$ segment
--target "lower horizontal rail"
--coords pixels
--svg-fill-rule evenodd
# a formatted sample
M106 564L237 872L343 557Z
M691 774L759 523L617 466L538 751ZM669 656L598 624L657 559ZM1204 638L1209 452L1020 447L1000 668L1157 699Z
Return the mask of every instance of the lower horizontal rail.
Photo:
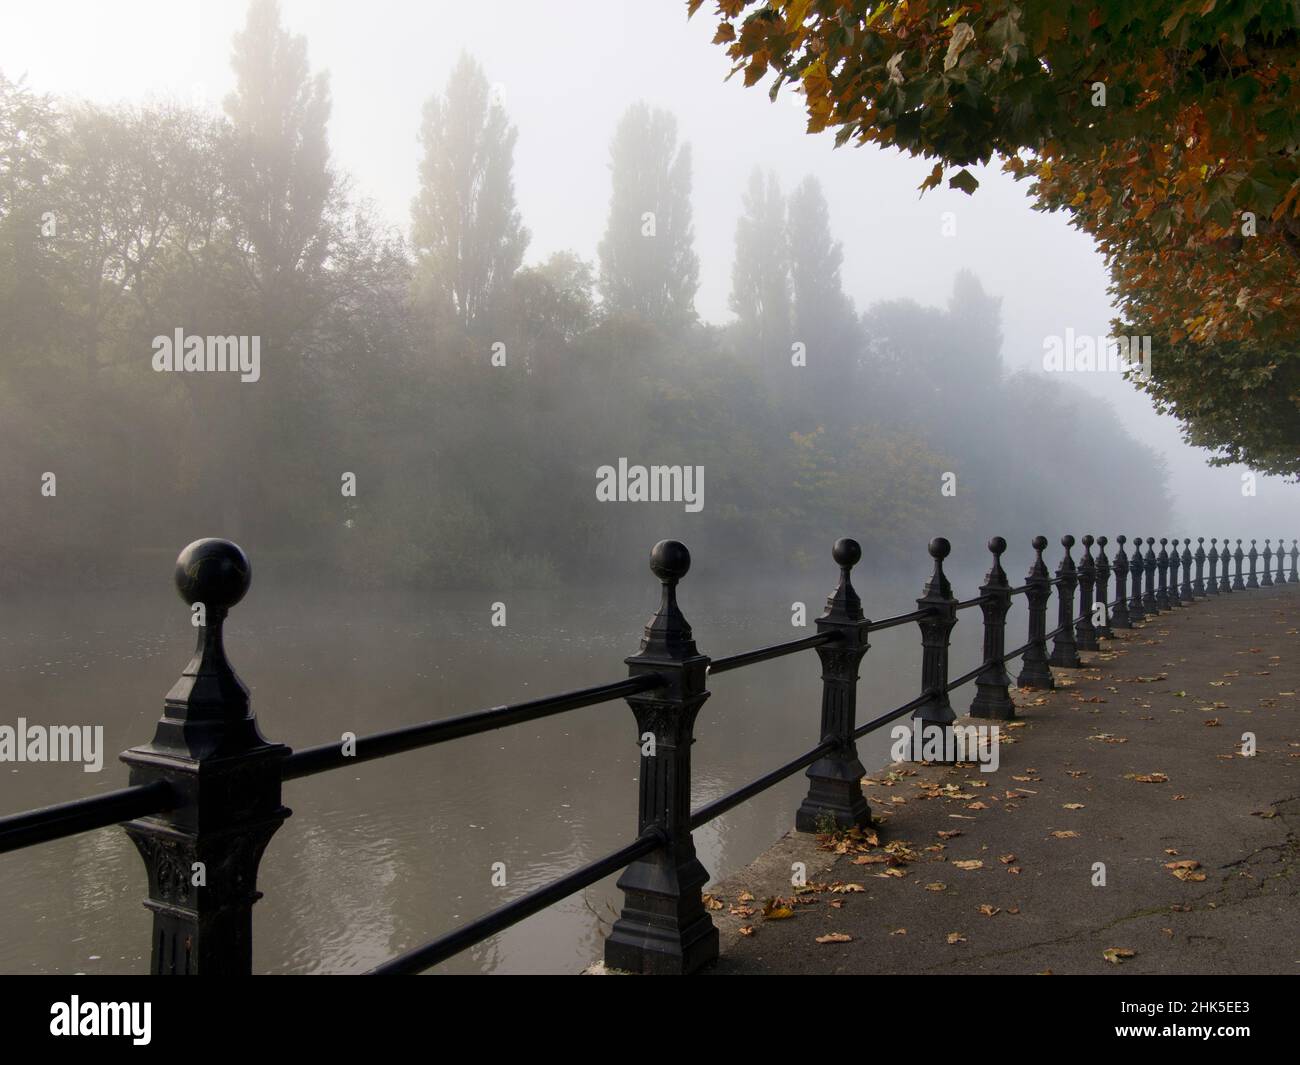
M623 868L633 861L649 854L663 845L665 841L659 834L648 833L632 843L521 897L435 940L406 952L368 971L367 975L407 975L421 972L439 963Z
M934 693L930 692L925 692L908 702L856 728L853 735L855 740L861 738L871 731L921 706L931 699Z
M122 821L162 812L173 807L176 798L171 786L164 782L157 782L120 789L95 796L29 811L0 818L0 853L11 851L116 824Z
M837 745L836 740L828 739L806 753L737 790L708 804L692 814L690 826L693 831L810 765L818 759L834 750Z

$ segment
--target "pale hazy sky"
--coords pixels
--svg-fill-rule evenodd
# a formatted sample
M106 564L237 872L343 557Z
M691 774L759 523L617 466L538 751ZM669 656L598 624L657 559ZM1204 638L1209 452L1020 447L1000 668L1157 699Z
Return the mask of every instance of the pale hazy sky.
M307 37L311 67L329 71L333 102L331 139L335 162L393 223L405 229L416 180L418 123L423 100L441 90L461 49L480 59L519 130L515 174L520 209L532 234L529 262L569 247L591 260L605 223L609 189L607 142L620 113L637 98L673 111L693 151L695 225L701 264L700 313L709 320L725 322L734 230L741 192L754 165L773 169L787 190L811 172L823 182L835 233L845 246L844 286L861 309L878 299L906 297L937 306L946 302L956 270L969 267L1002 302L1007 366L1040 369L1045 335L1106 334L1111 315L1105 267L1089 240L1057 216L1033 212L1022 188L990 167L974 197L945 189L917 196L930 164L876 148L833 149L830 135L806 136L802 109L789 97L770 104L765 91L725 81L729 60L710 40L715 26L707 9L688 22L684 0L407 0L281 0L288 28ZM179 96L217 108L232 85L229 41L245 17L243 0L44 0L19 4L9 0L0 32L0 69L39 90L109 102ZM1209 470L1201 452L1182 445L1174 420L1154 414L1145 398L1113 374L1073 374L1078 385L1115 406L1133 433L1168 456L1181 534L1300 535L1300 487L1260 477L1257 498L1242 498L1239 469ZM942 236L941 214L956 212L957 236ZM1064 472L1087 461L1087 456L1061 456Z

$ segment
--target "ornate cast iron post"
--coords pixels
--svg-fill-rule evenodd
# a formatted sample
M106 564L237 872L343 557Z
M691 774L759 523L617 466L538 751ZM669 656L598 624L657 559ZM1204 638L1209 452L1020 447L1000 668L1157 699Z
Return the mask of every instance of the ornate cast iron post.
M1279 546L1277 550L1277 571L1275 579L1275 584L1279 584L1286 583L1286 577L1284 571L1284 546L1282 538L1279 538Z
M1050 576L1041 554L1048 544L1046 537L1039 535L1031 541L1036 555L1026 578L1026 597L1029 615L1028 634L1028 646L1023 656L1021 669L1016 683L1021 688L1054 689L1055 685L1049 664L1046 640L1046 614L1051 592Z
M690 825L690 752L696 715L707 698L708 657L698 652L690 626L677 605L676 586L690 569L690 551L679 541L663 540L652 549L649 567L662 584L660 607L645 628L640 651L625 660L632 678L653 672L663 678L662 686L626 698L636 718L640 751L638 831L661 833L665 846L629 865L617 881L625 896L622 911L605 942L605 963L612 968L643 974L684 974L694 972L718 956L718 935L701 897L709 876L696 855Z
M1255 589L1259 588L1259 580L1256 572L1259 558L1259 553L1256 544L1256 540L1252 539L1250 549L1248 553L1249 567L1249 574L1245 587Z
M1111 564L1105 552L1109 539L1103 535L1097 537L1098 551L1096 567L1095 601L1102 605L1102 623L1096 626L1096 634L1098 638L1114 639L1111 623L1112 614L1109 601L1109 583Z
M1169 598L1167 581L1168 577L1169 558L1166 546L1168 542L1166 538L1160 538L1161 550L1157 558L1158 584L1155 598L1157 610L1162 611L1168 611L1172 608Z
M252 906L262 894L255 889L258 865L269 840L291 812L281 805L281 764L290 749L267 741L259 731L246 689L226 659L222 627L230 609L244 597L251 583L251 567L242 549L227 540L203 539L186 546L177 560L174 578L182 598L196 610L191 617L199 621L196 652L167 696L152 742L122 753L133 785L165 781L181 799L172 811L128 822L123 826L147 865L149 895L145 905L153 914L151 972L156 975L248 975L252 967Z
M1236 548L1233 557L1235 564L1235 570L1232 585L1232 591L1245 590L1245 584L1243 580L1243 565L1245 558L1245 554L1242 548L1242 540L1238 539Z
M1093 611L1093 593L1096 580L1095 563L1090 551L1094 540L1091 534L1085 534L1082 539L1084 551L1078 569L1078 583L1080 591L1079 617L1075 624L1076 645L1079 650L1098 650L1097 633L1092 617Z
M971 704L970 717L1010 721L1015 717L1015 708L1009 694L1010 677L1004 662L1006 617L1011 605L1010 585L1000 561L1007 545L1004 538L995 535L987 544L994 558L980 589L981 597L988 597L981 605L984 621L983 660L984 666L976 679L977 692Z
M1206 597L1206 590L1203 576L1206 557L1206 553L1203 546L1205 537L1198 537L1198 547L1194 556L1196 568L1193 584L1193 596L1202 598Z
M1293 538L1293 545L1290 553L1291 563L1290 573L1288 579L1288 583L1295 583L1300 582L1300 569L1298 569L1298 560L1300 560L1300 547L1297 546L1297 540Z
M1123 549L1127 539L1123 534L1117 536L1117 552L1114 564L1116 595L1115 605L1111 614L1110 623L1112 628L1131 628L1132 624L1126 599L1127 589L1128 560Z
M1221 566L1221 578L1219 584L1219 589L1221 593L1230 593L1233 589L1229 569L1231 562L1231 552L1228 539L1224 538L1224 548L1221 552L1220 556Z
M1217 538L1211 538L1212 547L1208 556L1209 570L1206 588L1207 593L1214 595L1220 594L1218 571L1219 567L1219 553L1217 547Z
M1194 595L1191 581L1192 577L1191 567L1193 560L1193 556L1190 550L1190 538L1184 538L1184 549L1182 555L1182 583L1180 589L1180 599L1185 604L1189 604L1193 601Z
M1145 576L1145 581L1143 597L1143 608L1145 613L1149 615L1156 615L1160 611L1155 590L1155 577L1158 563L1156 554L1154 550L1155 539L1149 536L1146 541L1147 545L1147 553L1144 560Z
M1081 668L1082 663L1078 656L1074 633L1074 592L1078 582L1076 565L1069 552L1075 542L1072 535L1066 534L1060 541L1066 552L1057 569L1058 615L1058 626L1054 640L1050 664L1061 668Z
M957 622L957 603L943 569L943 560L951 551L949 540L938 536L929 542L928 551L934 561L934 569L923 589L923 596L917 600L918 608L927 612L918 622L922 638L922 694L927 696L926 701L913 712L912 719L918 723L923 751L934 728L942 729L942 758L928 761L950 761L948 751L955 752L955 744L951 742L951 726L956 717L947 691L950 632Z
M1132 589L1129 605L1130 620L1135 623L1143 620L1147 613L1142 592L1145 562L1141 552L1142 537L1134 537L1134 546L1130 569Z
M1261 587L1269 587L1273 586L1274 582L1272 574L1272 558L1271 539L1266 539L1263 555L1263 574L1260 583Z
M1169 576L1167 593L1170 607L1181 607L1181 603L1179 591L1179 569L1181 560L1176 537L1171 539L1171 549L1169 553Z
M856 695L859 665L868 648L868 622L864 617L859 597L852 585L850 570L861 558L861 547L855 540L844 538L835 542L831 555L841 570L838 585L826 602L826 613L815 622L819 633L838 633L836 642L816 648L822 667L821 739L835 739L838 748L814 762L806 772L811 786L796 814L796 829L805 832L824 831L823 823L829 818L838 828L865 827L871 822L870 809L863 794L861 782L866 773L857 753L853 732L856 726Z

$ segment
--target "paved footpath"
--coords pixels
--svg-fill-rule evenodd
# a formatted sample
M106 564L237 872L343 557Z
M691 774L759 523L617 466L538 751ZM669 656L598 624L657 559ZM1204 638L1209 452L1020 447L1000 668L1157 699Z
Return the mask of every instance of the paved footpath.
M720 974L797 973L1300 973L1300 584L1221 595L1157 617L1084 655L1085 669L1055 671L1061 687L1052 693L1014 692L1021 718L1002 733L1000 770L986 774L971 766L899 764L874 773L863 786L879 823L874 838L819 840L793 832L741 873L709 888L722 938L722 957L710 971ZM810 890L796 892L790 883L792 862L805 862ZM959 714L969 702L970 686L953 693ZM1255 754L1243 756L1244 733L1255 735Z

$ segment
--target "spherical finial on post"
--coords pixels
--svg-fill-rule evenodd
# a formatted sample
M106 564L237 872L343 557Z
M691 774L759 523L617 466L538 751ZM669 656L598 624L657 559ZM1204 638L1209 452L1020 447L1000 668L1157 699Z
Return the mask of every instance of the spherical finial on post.
M861 546L856 540L849 538L840 538L833 544L832 555L834 561L843 568L850 569L860 561L862 555Z
M251 585L251 565L244 551L233 542L218 538L204 538L193 542L183 549L177 559L174 576L178 592L188 605L202 603L207 611L225 612L242 600Z
M935 537L928 543L928 552L934 561L934 569L923 590L923 596L928 599L948 599L951 595L951 587L943 570L943 561L951 552L951 543L945 537Z
M863 619L861 600L851 582L851 569L862 559L861 545L854 539L845 537L836 540L832 548L832 559L840 567L840 576L836 588L826 600L826 619L838 621L858 621Z
M994 536L988 542L987 546L989 551L996 557L1000 557L1005 551L1007 547L1007 542L1002 536Z
M684 544L679 541L667 539L659 542L651 549L649 565L653 573L664 583L677 583L689 571L691 564L690 552Z
M1124 546L1127 542L1127 537L1123 534L1119 534L1116 539L1122 551Z
M1104 549L1108 545L1109 541L1108 537L1104 535L1098 536L1096 541L1099 546Z
M1046 537L1042 535L1038 535L1033 538L1032 545L1036 552L1040 553L1048 546L1048 541Z
M691 560L689 549L679 541L667 539L655 544L651 551L649 561L650 569L662 583L660 607L645 628L639 657L664 657L674 661L697 655L690 625L680 611L676 598L676 584L690 570Z
M1096 542L1094 538L1091 534L1085 534L1082 538L1082 543L1085 548L1090 548Z
M1061 539L1061 544L1068 550L1074 546L1075 540L1071 534L1066 534Z

